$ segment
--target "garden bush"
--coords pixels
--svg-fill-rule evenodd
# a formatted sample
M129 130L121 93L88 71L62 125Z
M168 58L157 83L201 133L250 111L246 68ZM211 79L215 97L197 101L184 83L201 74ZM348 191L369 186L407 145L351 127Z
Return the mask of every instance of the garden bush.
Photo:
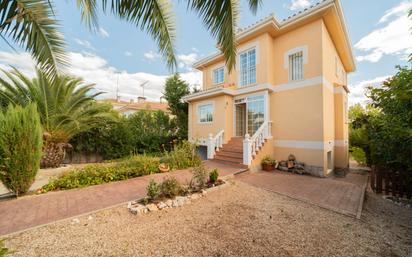
M204 165L200 165L198 166L193 168L193 173L192 180L190 184L192 189L197 190L203 189L206 185L208 177L208 173Z
M149 198L149 199L153 201L154 200L159 196L160 192L160 187L152 178L149 183L147 187L147 195Z
M169 177L164 179L160 186L161 190L161 193L163 197L172 198L178 195L182 192L182 186L179 182L175 177Z
M183 141L175 146L173 150L169 152L165 152L164 156L161 161L167 163L171 169L182 169L190 167L198 166L201 164L201 160L196 151L196 145L191 143L187 141Z
M209 182L211 183L215 183L217 180L219 176L219 173L217 169L213 169L209 174Z
M42 130L39 115L35 104L30 104L25 107L17 106L9 106L4 114L0 110L0 178L4 185L11 191L17 195L27 192L34 181L38 170L40 166L40 161L42 153Z

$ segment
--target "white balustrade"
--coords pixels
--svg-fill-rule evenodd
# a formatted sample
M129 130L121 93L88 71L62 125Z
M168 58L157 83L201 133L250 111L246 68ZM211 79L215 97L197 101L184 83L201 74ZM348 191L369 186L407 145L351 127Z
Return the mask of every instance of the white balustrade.
M265 139L268 139L272 137L271 133L272 123L271 121L265 121L258 129L251 138L249 134L245 134L245 138L243 142L243 164L248 165L252 164L251 163L253 158L264 144Z
M213 159L215 154L215 151L217 151L222 147L223 143L224 130L222 130L219 132L213 137L212 133L210 133L206 143L207 145L207 158L209 159Z

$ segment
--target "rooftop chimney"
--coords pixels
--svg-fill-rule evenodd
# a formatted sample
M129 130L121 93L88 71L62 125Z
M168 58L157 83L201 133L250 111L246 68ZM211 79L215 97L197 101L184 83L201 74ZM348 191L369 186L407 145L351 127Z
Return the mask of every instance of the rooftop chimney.
M146 101L146 97L138 97L137 99L138 103L142 103Z

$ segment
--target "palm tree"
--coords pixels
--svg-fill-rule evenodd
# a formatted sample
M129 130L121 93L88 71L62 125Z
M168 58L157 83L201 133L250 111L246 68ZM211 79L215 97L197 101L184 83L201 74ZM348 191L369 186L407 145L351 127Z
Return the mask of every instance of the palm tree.
M41 167L58 167L61 163L64 157L64 148L69 146L68 141L75 135L81 132L86 131L108 120L113 120L116 116L109 105L97 103L94 98L101 93L92 93L94 84L84 84L82 79L65 76L58 76L52 80L41 70L37 68L37 77L31 79L14 68L12 72L2 71L10 82L0 78L0 103L25 106L32 102L36 102L44 132L43 155L41 163Z
M59 32L59 25L53 12L53 0L0 0L0 36L12 47L6 38L8 37L31 53L45 74L52 78L57 75L58 67L62 65L67 65L67 59L65 55L65 45L63 37ZM145 31L156 41L159 51L166 60L168 67L175 68L176 64L174 44L175 36L175 26L171 0L102 0L100 5L94 0L75 0L82 15L83 22L92 30L96 30L98 26L98 8L102 8L105 13L110 13L122 20L126 21ZM229 71L235 66L236 56L236 41L235 36L239 11L239 0L186 0L188 9L197 12L208 29L216 39L226 60ZM255 13L263 0L247 0L252 11Z

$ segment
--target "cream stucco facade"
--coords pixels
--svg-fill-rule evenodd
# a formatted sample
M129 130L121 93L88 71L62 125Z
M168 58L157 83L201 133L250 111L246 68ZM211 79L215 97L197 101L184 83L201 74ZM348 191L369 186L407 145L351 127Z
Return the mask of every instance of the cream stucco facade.
M196 63L194 67L203 72L203 91L184 98L189 104L189 139L205 144L209 136L223 132L223 141L228 142L232 137L250 135L259 131L259 126L267 125L270 133L265 134L266 142L256 154L248 165L252 168L258 167L262 156L268 154L279 160L283 160L293 153L299 161L303 161L315 175L326 176L335 168L344 168L348 166L348 135L347 112L348 101L347 74L355 70L355 66L339 0L326 0L306 11L281 22L272 17L264 19L258 23L239 32L237 36L238 45L237 50L238 56L235 68L229 73L221 54L215 54ZM223 67L223 77L216 78L218 70ZM242 85L242 78L251 82Z

